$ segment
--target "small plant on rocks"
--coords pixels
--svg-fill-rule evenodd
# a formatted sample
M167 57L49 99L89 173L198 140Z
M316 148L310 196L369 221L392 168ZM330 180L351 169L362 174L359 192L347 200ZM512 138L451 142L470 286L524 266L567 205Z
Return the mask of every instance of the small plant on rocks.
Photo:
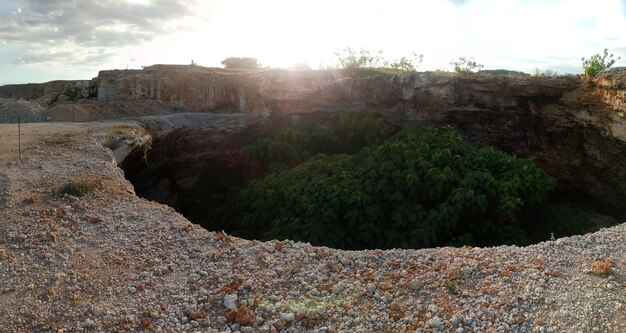
M592 56L588 59L582 58L583 63L583 67L585 71L585 75L588 77L592 77L597 75L602 72L610 68L615 62L621 58L621 57L614 58L614 55L609 53L608 49L604 48L603 54L597 54Z
M75 134L69 133L65 133L61 134L57 134L43 139L44 143L51 145L64 145L72 143L74 139Z
M456 60L449 63L453 65L455 73L463 75L467 75L481 70L484 66L476 61L474 58L460 57Z
M59 191L60 194L65 194L72 195L78 197L85 195L91 192L98 186L98 182L92 179L84 177L78 177L71 180L62 187Z

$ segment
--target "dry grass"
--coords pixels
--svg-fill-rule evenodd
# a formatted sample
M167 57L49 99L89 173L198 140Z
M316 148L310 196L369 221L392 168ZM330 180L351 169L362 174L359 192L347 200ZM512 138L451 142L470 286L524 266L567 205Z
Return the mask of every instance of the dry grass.
M113 128L113 134L122 138L123 139L133 139L142 136L146 134L145 130L141 127L138 127L126 125L118 125Z
M78 197L85 195L92 192L94 190L100 185L99 181L82 176L79 176L71 180L63 186L61 188L59 191L60 194L65 194L72 195Z
M76 135L77 134L69 133L61 133L59 134L55 134L51 136L45 137L43 140L44 143L51 145L64 145L69 144L73 142Z

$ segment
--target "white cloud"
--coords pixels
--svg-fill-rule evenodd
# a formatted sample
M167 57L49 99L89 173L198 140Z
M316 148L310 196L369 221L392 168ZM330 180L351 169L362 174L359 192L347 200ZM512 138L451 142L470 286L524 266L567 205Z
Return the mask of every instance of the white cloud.
M417 52L425 55L422 70L450 68L449 62L460 56L474 57L488 68L502 68L531 71L536 67L543 69L580 70L580 58L600 52L606 47L617 52L626 52L626 25L624 4L618 0L598 0L591 4L586 0L352 0L264 0L82 0L83 6L77 6L69 0L13 0L11 4L0 3L0 41L22 46L22 53L12 59L3 58L0 51L0 63L20 65L44 61L52 66L67 64L69 54L74 54L72 68L78 64L91 69L136 67L158 63L190 63L191 59L202 65L218 66L221 60L230 56L254 56L266 65L279 66L304 61L313 67L332 56L334 50L346 47L382 49L390 59Z

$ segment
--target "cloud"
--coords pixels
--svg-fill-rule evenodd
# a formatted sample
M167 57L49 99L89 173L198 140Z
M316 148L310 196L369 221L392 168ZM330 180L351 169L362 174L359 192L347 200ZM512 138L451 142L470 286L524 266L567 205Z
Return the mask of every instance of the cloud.
M88 54L83 59L102 58L101 53L102 48L117 48L151 41L159 36L168 34L178 29L177 22L193 14L190 8L194 4L193 0L154 0L141 3L118 0L21 0L16 2L12 11L0 11L0 41L23 45L23 54L11 61L15 63L26 64L32 63L49 62L66 57L68 52L75 51ZM49 52L62 44L66 49L62 52Z

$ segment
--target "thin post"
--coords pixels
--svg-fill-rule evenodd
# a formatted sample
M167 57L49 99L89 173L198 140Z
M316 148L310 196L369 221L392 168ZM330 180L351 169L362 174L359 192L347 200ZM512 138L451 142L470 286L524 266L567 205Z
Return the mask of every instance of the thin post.
M22 161L21 156L21 118L18 116L18 153L18 158L20 162Z

